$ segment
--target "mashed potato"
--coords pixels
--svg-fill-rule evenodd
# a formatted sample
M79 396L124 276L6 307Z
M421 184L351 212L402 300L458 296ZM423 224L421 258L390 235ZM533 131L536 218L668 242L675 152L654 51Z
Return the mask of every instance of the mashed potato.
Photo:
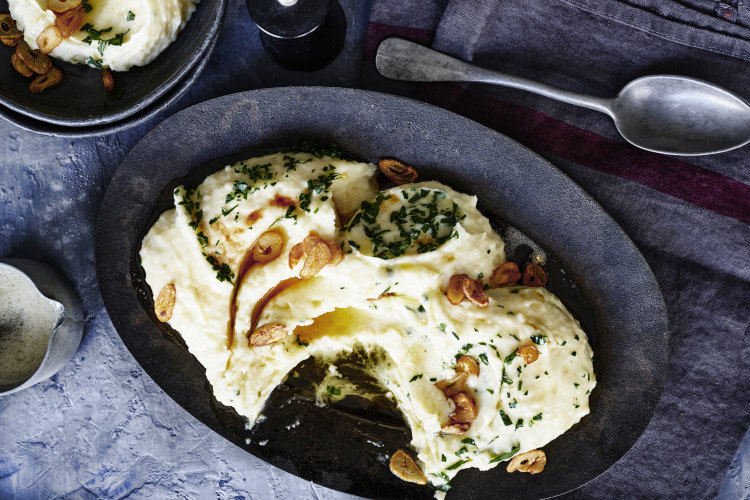
M409 184L378 192L373 165L304 153L280 153L240 162L209 176L195 189L180 187L174 193L176 208L163 213L144 238L140 254L148 283L155 293L172 283L177 294L170 324L181 333L192 353L201 361L218 400L233 407L253 424L260 416L267 398L297 364L311 356L325 363L354 351L367 353L367 371L379 381L385 393L396 402L412 432L412 445L425 476L440 492L448 489L450 479L463 468L489 469L521 452L540 448L571 427L589 412L588 396L595 385L591 349L578 323L555 296L543 288L486 288L488 307L479 307L467 299L456 306L447 300L445 290L452 275L465 274L486 284L493 270L505 261L504 243L476 208L476 199L436 182ZM435 384L456 377L458 358L472 356L480 373L467 379L465 390L476 404L477 416L460 436L441 433L457 406ZM289 252L312 233L340 244L345 252L340 264L326 266L314 277L299 280L300 264L290 267ZM269 228L284 236L284 247L279 258L242 272L247 250ZM319 396L325 401L358 392L356 385L333 370L320 385ZM290 333L276 343L255 347L247 336L265 325L285 325ZM538 359L529 364L515 350L531 344L538 352Z
M89 25L94 31L82 30L63 40L50 54L54 57L71 62L85 64L117 71L127 71L133 66L142 66L152 61L172 43L194 12L198 0L88 0L89 8L84 17L83 26ZM24 39L32 48L37 49L37 38L43 30L55 23L55 14L47 8L47 0L8 0L10 13L20 29L24 31ZM95 37L89 42L92 33L100 33L98 37L103 43Z

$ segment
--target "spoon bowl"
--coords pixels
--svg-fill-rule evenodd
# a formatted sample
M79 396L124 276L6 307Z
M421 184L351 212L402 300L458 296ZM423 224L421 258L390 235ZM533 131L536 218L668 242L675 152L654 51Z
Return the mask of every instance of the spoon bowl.
M376 53L376 67L383 76L397 80L427 82L470 82L487 83L520 89L605 113L612 117L618 130L627 141L640 148L659 153L678 155L702 155L724 152L750 143L750 105L740 97L725 89L705 81L676 75L656 75L639 78L628 83L615 98L610 99L590 96L569 91L531 80L479 67L412 42L397 38L388 38L381 43Z
M750 106L735 94L704 81L686 77L670 75L656 75L639 78L626 85L610 105L610 114L622 136L631 143L646 150L677 155L696 155L723 152L750 143Z

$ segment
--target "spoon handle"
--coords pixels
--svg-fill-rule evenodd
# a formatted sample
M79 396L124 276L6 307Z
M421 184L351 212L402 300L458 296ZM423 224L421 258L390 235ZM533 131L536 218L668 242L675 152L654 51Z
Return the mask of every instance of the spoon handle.
M605 99L572 92L531 80L479 67L407 40L396 38L388 38L381 43L376 53L376 67L383 76L396 80L422 82L473 82L494 84L524 90L571 104L591 109L612 115L611 108L612 99Z

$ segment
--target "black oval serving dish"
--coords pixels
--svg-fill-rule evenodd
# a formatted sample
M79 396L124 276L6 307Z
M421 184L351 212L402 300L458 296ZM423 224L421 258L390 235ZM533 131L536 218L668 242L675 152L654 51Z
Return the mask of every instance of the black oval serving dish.
M227 96L196 105L165 120L136 144L116 173L102 203L96 233L96 270L107 309L125 345L165 392L207 426L245 450L285 470L328 487L374 498L432 497L431 489L403 483L388 471L387 459L396 449L408 447L409 431L389 403L369 405L354 401L329 408L315 407L308 381L320 376L313 361L303 363L298 370L305 376L290 379L274 391L263 412L269 417L248 432L238 414L214 401L203 367L185 348L178 333L155 320L150 294L137 259L141 239L159 213L169 207L169 197L163 194L180 181L197 182L236 155L247 156L312 139L322 144L335 143L355 158L375 162L384 156L398 158L417 167L421 178L439 180L460 191L479 196L481 210L498 224L501 234L516 228L541 246L549 256L550 287L580 319L592 341L598 384L591 396L591 414L544 448L549 460L544 472L536 475L507 474L502 465L490 471L464 470L453 481L448 498L488 498L500 491L511 498L538 498L558 495L588 482L612 466L635 443L651 418L667 375L669 340L665 306L654 277L638 250L610 217L572 181L540 157L511 140L465 118L416 101L366 91L324 88L286 88L254 91ZM532 243L517 234L508 259L520 261L528 258Z
M169 99L171 90L177 90L180 96L186 89L192 71L202 67L212 50L221 27L226 6L226 0L202 0L198 5L190 20L174 42L152 62L145 66L133 68L126 72L113 72L117 87L122 90L122 95L118 98L104 92L100 71L86 65L69 63L53 58L54 64L63 70L64 78L60 84L40 94L32 94L28 88L30 80L17 73L10 64L10 58L15 49L0 45L0 115L12 122L19 122L25 128L34 130L34 121L40 121L41 131L70 128L98 127L120 121L137 114L142 114L154 104L160 104L163 98ZM0 12L8 12L7 0L0 0Z

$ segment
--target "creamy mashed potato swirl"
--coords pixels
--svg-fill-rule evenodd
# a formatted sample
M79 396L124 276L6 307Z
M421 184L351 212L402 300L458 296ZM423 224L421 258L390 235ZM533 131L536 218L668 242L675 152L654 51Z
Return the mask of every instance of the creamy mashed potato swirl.
M302 153L281 153L239 162L208 177L195 189L175 189L175 209L163 213L144 239L140 253L147 280L155 294L169 282L176 287L176 302L170 324L182 334L191 352L201 361L218 400L233 407L252 424L259 418L268 397L298 363L312 356L324 363L354 351L367 353L369 372L397 404L412 432L412 447L429 482L439 490L447 490L450 480L459 470L470 467L486 470L520 452L540 448L571 427L589 412L588 396L595 385L591 350L583 330L558 299L544 288L485 288L490 304L483 309L466 300L453 306L444 292L451 275L466 274L487 284L493 270L505 261L504 243L476 207L476 199L437 182L423 182L377 191L374 165ZM480 375L468 379L466 388L477 405L478 415L464 435L441 435L456 406L434 384L455 377L457 358L469 354L479 363ZM313 278L298 280L298 268L289 268L289 250L312 232L341 244L345 258L337 266L326 266ZM284 235L285 245L279 258L249 271L236 292L236 316L233 330L228 332L229 308L245 253L260 235L271 228ZM273 345L256 347L247 342L255 314L258 328L272 324L285 324L292 333ZM358 387L332 370L321 385L321 400L357 392ZM538 360L529 364L515 354L517 347L533 344L539 352ZM281 283L287 283L265 303L264 296Z
M133 66L141 66L150 63L174 41L194 12L198 0L87 0L91 8L84 16L83 26L90 25L95 31L102 31L100 38L104 40L121 39L113 44L100 44L96 39L87 44L88 31L77 31L69 39L65 39L50 53L54 57L74 63L85 64L117 71L127 71ZM34 49L38 48L36 41L41 32L55 23L55 14L47 8L47 0L9 0L9 11L20 29L24 31L24 39Z

